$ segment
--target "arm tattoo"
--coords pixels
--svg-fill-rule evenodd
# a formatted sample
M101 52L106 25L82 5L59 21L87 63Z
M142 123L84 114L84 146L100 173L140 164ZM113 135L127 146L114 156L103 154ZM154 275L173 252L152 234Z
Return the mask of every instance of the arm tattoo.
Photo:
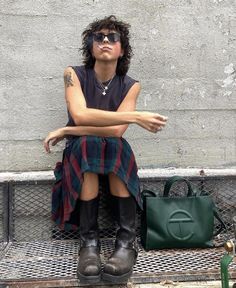
M74 86L73 80L72 77L72 73L71 72L67 72L64 77L65 86L67 87Z

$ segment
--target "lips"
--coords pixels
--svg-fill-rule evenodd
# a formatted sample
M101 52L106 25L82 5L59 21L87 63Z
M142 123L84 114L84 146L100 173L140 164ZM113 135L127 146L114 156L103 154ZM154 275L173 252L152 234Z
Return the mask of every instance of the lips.
M103 51L110 51L113 49L111 47L107 46L98 45L99 49Z

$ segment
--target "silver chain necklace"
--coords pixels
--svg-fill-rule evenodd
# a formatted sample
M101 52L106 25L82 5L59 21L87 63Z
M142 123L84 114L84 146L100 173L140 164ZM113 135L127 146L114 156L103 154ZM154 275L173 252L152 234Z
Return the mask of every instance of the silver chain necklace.
M98 80L100 85L103 90L102 94L105 96L107 93L107 89L108 91L109 86L114 78L115 75L113 75L113 76L110 80L107 85L103 85L103 83L102 82Z

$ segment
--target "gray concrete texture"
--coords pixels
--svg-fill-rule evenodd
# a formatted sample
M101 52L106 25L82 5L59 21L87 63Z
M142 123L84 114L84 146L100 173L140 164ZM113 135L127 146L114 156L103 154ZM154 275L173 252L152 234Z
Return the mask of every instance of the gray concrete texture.
M191 282L174 282L166 280L167 281L163 281L157 284L129 284L128 283L127 288L221 288L222 286L220 281L211 281ZM230 281L229 285L233 288L233 283L234 282ZM103 287L98 287L101 288Z
M41 0L0 0L0 100L0 156L1 162L0 171L24 171L52 169L56 161L60 160L64 143L55 147L49 156L44 152L42 142L49 131L65 125L67 118L64 97L63 70L69 65L81 65L81 56L79 50L81 46L81 33L92 20L112 14L131 24L132 45L134 49L134 55L129 74L133 77L140 80L142 87L137 106L138 110L156 111L169 117L168 125L163 131L155 135L148 132L135 125L131 125L125 135L136 153L138 165L143 168L168 167L183 167L225 168L236 166L236 14L236 0L148 0L144 1L86 0L57 1Z

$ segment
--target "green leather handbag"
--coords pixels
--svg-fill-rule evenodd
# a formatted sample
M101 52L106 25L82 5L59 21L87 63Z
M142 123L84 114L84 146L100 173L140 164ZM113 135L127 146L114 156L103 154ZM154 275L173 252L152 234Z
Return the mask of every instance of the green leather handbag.
M211 196L205 193L193 192L191 184L188 180L178 176L173 176L165 184L163 196L157 196L154 192L147 190L142 191L142 195L144 206L144 208L141 219L141 243L146 250L172 248L200 248L213 247L213 237L220 233L222 230L227 228L218 213ZM177 197L169 197L169 192L173 183L178 181L184 181L188 187L188 191L187 196ZM221 225L214 235L214 220L215 216L218 219Z

